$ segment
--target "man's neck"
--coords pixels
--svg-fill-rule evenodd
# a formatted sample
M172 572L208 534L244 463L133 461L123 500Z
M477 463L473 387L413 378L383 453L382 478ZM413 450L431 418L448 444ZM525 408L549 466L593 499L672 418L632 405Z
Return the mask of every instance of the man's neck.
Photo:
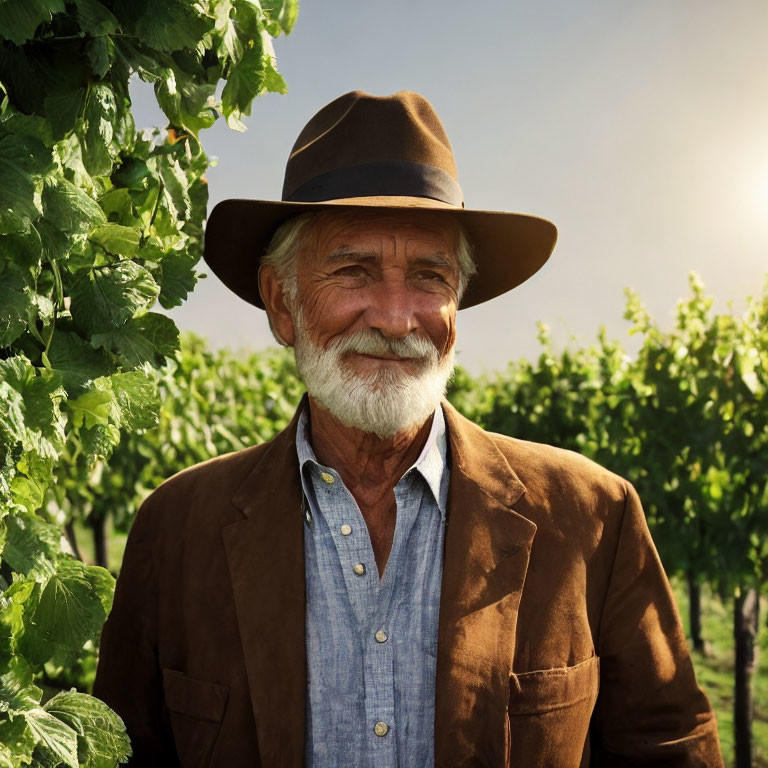
M408 468L416 462L430 432L432 417L423 422L390 438L383 439L374 434L344 425L310 396L309 400L310 408L311 443L316 456L321 463L338 471L345 485L356 497L360 494L370 500L390 492Z

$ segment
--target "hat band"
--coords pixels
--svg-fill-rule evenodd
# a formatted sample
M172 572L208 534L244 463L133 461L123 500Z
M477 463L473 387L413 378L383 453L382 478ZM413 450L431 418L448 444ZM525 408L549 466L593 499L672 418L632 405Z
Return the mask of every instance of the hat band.
M341 168L326 172L310 179L289 195L283 195L283 202L318 202L356 197L401 196L429 198L458 207L463 207L463 193L458 183L449 173L435 166L405 161L382 161Z

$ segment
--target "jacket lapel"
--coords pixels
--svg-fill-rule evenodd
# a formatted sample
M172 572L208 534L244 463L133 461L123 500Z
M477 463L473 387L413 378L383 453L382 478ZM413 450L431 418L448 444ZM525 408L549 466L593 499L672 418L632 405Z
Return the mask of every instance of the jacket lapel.
M512 508L526 490L489 435L457 413L448 403L444 403L451 455L451 475L439 623L436 683L435 754L436 766L504 766L508 752L506 712L509 696L509 680L515 648L517 614L536 526Z
M302 497L296 453L295 438L300 406L290 425L269 444L256 465L234 495L232 502L244 515L243 519L225 526L222 532L231 577L241 642L245 661L262 765L298 768L304 764L305 697L306 685L305 636L305 586L303 540Z

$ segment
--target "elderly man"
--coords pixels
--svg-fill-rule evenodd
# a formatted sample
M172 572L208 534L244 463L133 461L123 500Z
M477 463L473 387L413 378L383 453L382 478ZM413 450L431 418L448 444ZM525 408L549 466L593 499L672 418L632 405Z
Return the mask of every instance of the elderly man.
M206 261L235 293L265 311L277 340L292 347L308 393L289 427L272 441L189 468L160 486L141 507L129 538L112 612L104 628L95 691L122 715L132 740L135 766L444 767L722 766L714 716L695 678L672 596L632 485L574 453L483 432L442 400L452 370L457 309L486 301L518 285L542 265L554 247L555 227L531 216L465 210L449 142L430 103L411 92L380 98L354 91L325 106L304 128L288 161L282 202L227 200L213 211L206 234Z

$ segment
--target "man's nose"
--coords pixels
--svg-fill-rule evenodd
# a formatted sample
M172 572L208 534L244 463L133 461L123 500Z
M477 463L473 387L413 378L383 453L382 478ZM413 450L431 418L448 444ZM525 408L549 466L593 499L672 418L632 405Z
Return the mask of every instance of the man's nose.
M412 291L410 291L402 274L398 270L396 274L390 273L370 289L370 300L365 315L366 322L369 327L379 330L382 335L392 338L405 338L418 328L415 298Z

